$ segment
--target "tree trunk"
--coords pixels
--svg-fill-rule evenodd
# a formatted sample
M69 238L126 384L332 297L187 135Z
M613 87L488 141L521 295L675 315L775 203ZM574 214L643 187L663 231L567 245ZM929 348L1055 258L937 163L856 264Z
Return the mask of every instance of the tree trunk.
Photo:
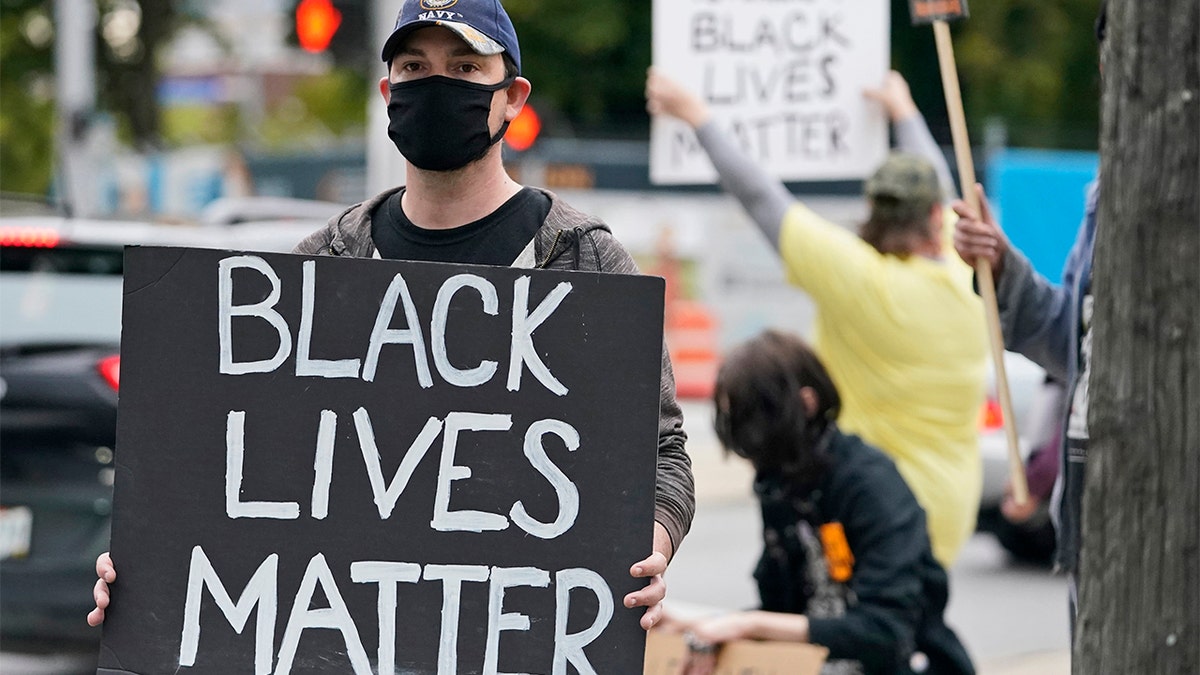
M1101 191L1094 273L1095 313L1089 419L1091 443L1084 498L1078 622L1073 655L1074 673L1200 673L1200 4L1195 0L1108 0L1109 31L1103 62L1104 87L1101 140Z

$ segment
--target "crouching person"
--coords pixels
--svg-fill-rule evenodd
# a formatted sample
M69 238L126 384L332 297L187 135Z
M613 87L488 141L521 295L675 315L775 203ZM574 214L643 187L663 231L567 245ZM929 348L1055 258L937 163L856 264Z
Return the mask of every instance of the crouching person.
M948 598L948 575L933 556L923 511L890 459L877 449L837 429L840 397L826 370L810 348L798 338L772 330L736 348L721 366L714 394L716 431L726 449L750 461L756 470L755 491L762 508L764 550L755 572L762 609L685 622L669 618L668 623L686 630L690 650L687 674L712 673L720 643L738 639L810 642L830 649L824 673L907 673L966 674L975 672L968 653L942 618Z

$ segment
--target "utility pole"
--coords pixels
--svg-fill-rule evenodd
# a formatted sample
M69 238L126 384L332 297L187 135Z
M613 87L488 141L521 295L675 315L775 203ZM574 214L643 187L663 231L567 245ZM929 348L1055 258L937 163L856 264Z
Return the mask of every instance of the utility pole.
M400 3L396 0L370 0L370 5L368 18L370 27L368 38L370 42L369 48L374 56L374 61L378 66L377 75L369 78L368 114L366 135L367 159L367 193L364 198L377 194L391 187L404 184L406 176L404 159L388 139L387 131L388 123L387 111L380 96L377 86L378 78L387 76L386 66L378 58L384 43L393 30Z
M89 153L88 140L94 114L96 95L95 43L97 12L94 0L55 0L55 62L58 115L56 134L56 150L60 199L70 215L86 216L95 215L98 200L96 170Z

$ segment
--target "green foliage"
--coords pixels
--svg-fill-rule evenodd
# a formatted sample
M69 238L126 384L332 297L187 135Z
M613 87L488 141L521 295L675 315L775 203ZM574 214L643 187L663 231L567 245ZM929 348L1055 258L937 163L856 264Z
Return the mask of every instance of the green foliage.
M45 194L50 188L54 145L53 141L54 105L50 100L39 100L27 95L17 87L4 82L0 87L0 100L4 101L0 118L0 191L33 194Z
M969 3L970 18L952 25L956 60L972 144L982 145L984 125L990 120L999 121L1007 128L1009 146L1096 149L1099 124L1099 80L1096 45L1092 28L1100 0L975 0ZM951 139L932 28L911 26L907 0L892 0L892 65L909 79L914 98L940 142L949 145Z
M1099 0L976 0L970 3L971 18L954 26L956 53L972 139L981 143L984 123L997 118L1007 125L1011 145L1096 148L1099 88L1092 26ZM505 4L521 38L524 74L534 83L533 102L548 119L546 134L604 135L610 133L644 138L648 128L643 96L645 72L651 61L651 4L650 0L506 0ZM932 29L910 25L908 0L891 0L893 65L909 79L916 100L942 143L950 141Z
M310 116L332 134L341 135L365 128L368 103L374 103L380 99L368 100L370 87L366 77L350 69L336 68L327 74L306 78L298 84L292 94L299 101Z
M325 74L305 77L296 82L288 95L270 105L263 120L249 131L257 144L263 147L283 150L303 145L318 146L348 135L364 133L368 103L377 103L379 99L368 100L370 89L365 77L358 73L344 68L335 68Z
M1095 149L1098 125L1099 80L1092 26L1099 0L973 0L969 19L954 26L956 53L972 138L979 145L986 120L999 118L1009 130L1009 145ZM648 125L643 96L645 72L651 57L651 0L505 0L521 39L524 73L534 84L533 101L544 119L546 135L646 137ZM203 24L202 3L190 0L143 2L142 51L133 59L115 60L98 39L99 108L113 112L124 135L140 147L183 143L257 140L268 146L283 146L305 137L322 139L347 133L364 126L370 79L379 73L373 50L354 44L330 47L341 68L301 82L291 96L253 123L232 108L159 111L154 89L158 76L153 56L184 22ZM32 11L52 18L51 0L0 0L0 189L45 192L50 184L53 158L52 44L33 45L21 31ZM932 31L909 24L907 0L891 0L893 65L908 77L915 97L942 144L950 141ZM349 0L341 4L347 21L343 39L365 33L365 2Z
M236 107L231 105L182 105L168 107L163 110L161 118L161 128L165 146L178 147L192 145L223 144L236 142L238 135L240 118Z
M3 0L0 4L0 95L0 191L36 194L45 194L50 188L53 162L54 105L50 95L50 82L46 80L52 58L49 46L31 44L22 33L22 27L34 11L49 17L49 3L40 1Z
M646 70L651 62L651 2L642 0L598 0L586 2L575 0L507 0L505 4L521 40L523 74L534 83L533 101L547 121L547 134L554 134L558 115L565 116L581 135L646 135L648 128L643 95Z
M264 148L285 149L306 145L318 145L346 135L361 134L366 124L368 86L364 78L357 73L343 68L335 68L326 74L301 77L290 86L289 93L269 103L257 118L247 115L234 104L193 105L173 106L164 109L162 117L163 138L168 146L176 147L197 144L240 144L248 142Z
M1088 148L1097 147L1099 122L1099 70L1093 25L1098 9L1098 0L1011 0L986 2L982 0L970 4L971 18L956 29L956 50L968 118L978 125L989 117L998 117L1008 124L1010 145Z
M112 113L121 139L137 148L177 147L192 144L255 142L271 147L285 147L305 142L316 143L364 128L369 87L365 73L336 67L326 74L301 79L291 94L262 112L261 118L249 119L237 106L228 104L160 107L156 90L161 74L155 56L185 24L197 25L211 33L215 30L204 15L204 4L195 0L143 0L139 3L141 23L136 50L119 54L108 46L98 30L96 55L97 111ZM56 105L54 101L53 0L0 0L0 153L0 191L46 193L50 188L54 163ZM101 14L116 5L108 0L95 0ZM359 1L357 13L347 10L347 17L361 15L367 3ZM38 19L41 32L28 30L30 18ZM26 34L41 35L43 39L34 45Z

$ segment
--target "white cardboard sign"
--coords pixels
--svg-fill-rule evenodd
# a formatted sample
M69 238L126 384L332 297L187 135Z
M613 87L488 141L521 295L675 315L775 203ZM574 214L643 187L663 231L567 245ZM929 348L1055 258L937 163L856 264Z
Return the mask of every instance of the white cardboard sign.
M881 106L864 98L863 89L881 85L889 66L889 3L884 0L653 0L653 62L658 69L702 97L712 109L715 122L764 168L785 181L859 179L868 175L885 159L888 143L887 119ZM659 116L652 124L650 174L654 184L716 183L716 172L688 126L677 120Z

